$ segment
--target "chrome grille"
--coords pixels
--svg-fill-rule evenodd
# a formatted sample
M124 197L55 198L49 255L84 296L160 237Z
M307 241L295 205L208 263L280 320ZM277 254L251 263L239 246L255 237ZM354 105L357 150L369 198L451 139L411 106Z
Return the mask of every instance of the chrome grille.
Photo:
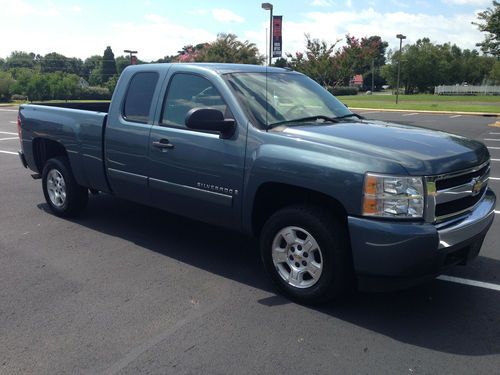
M489 161L476 167L462 171L443 175L426 177L427 199L425 217L426 221L439 223L459 216L465 214L472 209L481 199L487 190L487 186L490 170L490 164Z

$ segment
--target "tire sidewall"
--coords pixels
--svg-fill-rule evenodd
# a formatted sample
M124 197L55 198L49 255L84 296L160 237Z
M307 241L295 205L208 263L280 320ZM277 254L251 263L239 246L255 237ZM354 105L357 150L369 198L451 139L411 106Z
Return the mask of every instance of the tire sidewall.
M335 236L335 231L338 227L333 220L329 223L332 225L326 225L318 220L313 213L302 209L289 208L280 211L271 217L267 222L262 230L260 242L261 255L264 266L268 274L280 292L295 300L306 303L318 303L331 298L341 292L343 288L342 281L343 276L340 263L342 261L339 252L344 251L342 241ZM323 265L322 273L319 280L311 287L302 289L290 286L278 273L274 264L272 257L272 245L275 237L279 231L288 226L296 226L304 229L312 235L317 242L321 250ZM337 233L338 237L342 237L344 233Z
M44 167L42 174L43 192L47 203L52 211L58 216L64 216L68 215L71 209L71 201L75 193L74 188L74 179L69 169L64 161L59 158L54 158L48 160ZM64 180L65 184L66 193L66 197L65 201L63 205L59 207L53 204L50 198L47 187L47 181L49 172L53 170L57 170L62 176Z

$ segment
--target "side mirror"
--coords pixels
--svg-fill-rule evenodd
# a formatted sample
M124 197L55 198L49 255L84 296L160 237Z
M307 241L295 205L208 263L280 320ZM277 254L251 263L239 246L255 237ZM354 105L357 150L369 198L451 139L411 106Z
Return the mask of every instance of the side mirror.
M219 132L222 138L230 138L234 133L235 127L235 123L234 119L224 119L224 114L219 110L212 108L193 108L186 113L185 124L187 128L196 130L205 131Z

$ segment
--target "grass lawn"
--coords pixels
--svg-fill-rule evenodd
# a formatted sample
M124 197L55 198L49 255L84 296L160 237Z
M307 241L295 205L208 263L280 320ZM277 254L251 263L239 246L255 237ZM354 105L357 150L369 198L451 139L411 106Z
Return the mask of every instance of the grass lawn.
M340 96L336 97L349 107L358 108L391 109L416 110L446 111L469 112L478 112L495 113L500 114L500 96L449 96L427 95L400 95L398 104L395 103L396 95L376 95Z

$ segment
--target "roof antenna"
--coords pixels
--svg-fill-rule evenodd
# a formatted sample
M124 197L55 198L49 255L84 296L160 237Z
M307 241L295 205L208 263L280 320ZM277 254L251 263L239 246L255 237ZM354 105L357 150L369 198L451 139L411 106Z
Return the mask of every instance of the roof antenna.
M265 80L266 100L266 132L267 132L269 127L268 124L268 107L269 103L268 92L268 74L269 62L266 63L265 75L266 79ZM268 30L267 27L265 32L266 34L266 51L268 50L267 45L268 41L267 34ZM270 61L267 59L266 59L266 60Z

